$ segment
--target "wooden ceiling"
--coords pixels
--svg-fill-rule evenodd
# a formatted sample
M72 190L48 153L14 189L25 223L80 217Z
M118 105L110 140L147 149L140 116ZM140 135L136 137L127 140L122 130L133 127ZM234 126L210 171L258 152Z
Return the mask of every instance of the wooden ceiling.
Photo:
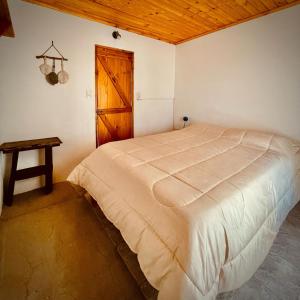
M244 22L248 20L280 10L300 3L300 0L190 0L25 0L25 1L37 4L82 17L130 31L174 44L178 44L215 31Z

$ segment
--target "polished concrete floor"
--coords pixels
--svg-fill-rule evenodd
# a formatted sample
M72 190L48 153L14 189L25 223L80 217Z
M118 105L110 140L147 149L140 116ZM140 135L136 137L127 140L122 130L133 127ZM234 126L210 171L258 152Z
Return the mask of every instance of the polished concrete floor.
M99 222L99 218L86 199L78 195L68 183L59 183L54 186L53 194L44 195L42 191L38 190L16 196L12 207L4 207L3 213L0 219L0 300L80 300L143 299L140 289L126 267L119 254L124 247L116 247L109 237L108 227ZM270 253L263 264L250 281L238 290L218 297L220 299L238 299L242 300L251 299L283 299L300 300L300 205L298 204L293 210L283 225ZM125 254L125 260L133 262L134 258Z

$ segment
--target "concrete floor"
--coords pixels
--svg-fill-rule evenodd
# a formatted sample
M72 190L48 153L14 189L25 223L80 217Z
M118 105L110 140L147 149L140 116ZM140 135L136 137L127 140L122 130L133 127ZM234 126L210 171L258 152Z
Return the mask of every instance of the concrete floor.
M55 184L53 194L45 195L39 190L16 196L12 207L4 207L0 223L0 237L1 241L0 248L1 262L0 269L0 300L56 300L143 299L141 294L134 280L129 273L113 245L101 227L98 220L89 203L84 198L80 198L69 184L65 183Z
M105 228L96 215L87 200L77 195L71 186L65 182L54 185L54 192L45 196L41 190L37 190L16 196L12 207L4 207L3 213L0 219L0 300L79 300L144 299L138 287L119 255L116 248L106 233ZM300 205L298 204L291 213L283 225L270 253L263 264L250 281L238 290L224 295L219 295L218 299L281 299L300 300Z
M218 296L218 300L290 300L300 300L300 201L290 213L285 221L282 225L268 255L263 263L251 279L247 282L238 290Z

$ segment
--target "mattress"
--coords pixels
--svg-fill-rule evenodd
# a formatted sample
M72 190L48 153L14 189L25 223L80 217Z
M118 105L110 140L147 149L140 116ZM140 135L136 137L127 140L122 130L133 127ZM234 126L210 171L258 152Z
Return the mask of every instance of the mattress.
M141 268L150 284L159 291L158 299L214 299L218 293L232 290L239 287L251 277L264 260L281 225L288 213L299 200L300 196L300 147L299 143L278 135L257 131L222 127L208 124L196 124L183 129L160 134L109 143L101 146L84 159L69 175L68 180L82 187L95 199L105 215L119 230L132 251L136 253Z

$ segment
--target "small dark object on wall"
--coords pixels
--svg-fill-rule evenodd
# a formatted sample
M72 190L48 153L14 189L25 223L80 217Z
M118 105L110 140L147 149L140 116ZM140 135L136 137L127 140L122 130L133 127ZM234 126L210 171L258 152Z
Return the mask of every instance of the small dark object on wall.
M187 121L188 123L189 118L186 116L184 116L183 119L184 123L183 127L185 128L186 126Z
M47 76L46 74L46 79L49 84L54 85L58 83L58 76L55 72L55 60L53 59L52 69L52 73L51 71Z
M46 76L46 79L49 84L54 85L58 83L58 77L56 73L54 72L52 72Z
M121 37L120 33L117 31L113 31L112 35L114 39L120 39Z

